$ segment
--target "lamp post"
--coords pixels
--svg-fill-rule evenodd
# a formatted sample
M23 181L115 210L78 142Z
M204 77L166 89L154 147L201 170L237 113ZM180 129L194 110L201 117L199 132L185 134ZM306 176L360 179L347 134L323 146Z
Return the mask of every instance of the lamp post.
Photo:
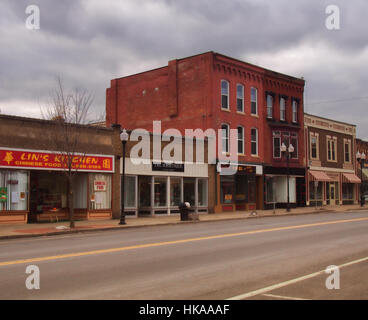
M361 204L360 202L361 207L363 207L365 203L365 200L363 192L363 169L366 157L365 152L361 153L358 151L356 155L357 161L359 162L361 170L361 183L360 188L361 200Z
M289 162L290 157L294 151L294 148L292 144L289 144L288 148L284 143L282 143L281 148L281 152L286 155L287 165L287 206L286 208L287 212L290 212L290 205L289 186L289 177L290 173Z
M126 143L129 139L129 135L125 129L123 129L123 130L120 134L120 139L122 143L123 152L122 169L122 173L121 192L121 213L119 225L123 225L126 224L125 219L125 214L124 203L125 195L124 191L125 183L125 159L126 147Z

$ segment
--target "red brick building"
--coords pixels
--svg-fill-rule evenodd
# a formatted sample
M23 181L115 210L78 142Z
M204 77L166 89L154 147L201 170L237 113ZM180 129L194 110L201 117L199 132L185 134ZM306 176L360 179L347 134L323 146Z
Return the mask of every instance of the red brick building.
M213 170L221 171L223 157L230 153L229 130L235 128L237 136L238 155L235 165L239 166L237 174L230 176L217 175L215 190L216 202L215 211L263 208L265 203L264 193L266 189L263 177L263 164L266 163L268 167L285 167L284 162L273 158L273 143L272 136L274 129L286 131L297 135L298 158L291 161L291 167L302 167L304 157L302 133L303 119L303 96L304 80L295 78L278 73L214 52L209 52L168 62L168 66L133 75L111 80L111 84L106 93L106 126L116 123L128 129L142 128L152 132L153 120L161 120L162 131L171 128L177 129L184 135L186 129L208 129L221 130L218 138L222 143L217 161L217 166L213 166ZM267 115L266 94L269 90L278 99L279 95L287 97L285 121L272 121L266 119ZM297 122L293 123L292 101L297 101ZM274 110L276 119L279 106L275 103Z

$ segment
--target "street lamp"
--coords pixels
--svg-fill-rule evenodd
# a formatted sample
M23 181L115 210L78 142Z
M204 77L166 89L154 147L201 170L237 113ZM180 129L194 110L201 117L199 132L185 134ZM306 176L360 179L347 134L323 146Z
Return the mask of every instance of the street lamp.
M125 219L125 214L124 201L125 195L124 191L125 181L125 160L126 146L126 142L127 142L129 138L129 134L127 133L126 129L123 129L120 134L120 139L122 143L123 151L122 170L122 174L121 193L121 213L120 220L119 224L122 225L126 224Z
M365 152L361 153L358 151L356 155L357 161L359 162L361 169L361 183L360 187L361 199L361 207L363 207L365 202L365 200L363 192L363 170L364 164L366 157Z
M284 143L282 143L281 148L280 147L282 154L286 154L287 166L287 206L286 208L287 212L290 212L290 205L289 186L289 179L290 171L289 164L289 160L291 156L294 151L294 148L292 144L289 144L288 148Z

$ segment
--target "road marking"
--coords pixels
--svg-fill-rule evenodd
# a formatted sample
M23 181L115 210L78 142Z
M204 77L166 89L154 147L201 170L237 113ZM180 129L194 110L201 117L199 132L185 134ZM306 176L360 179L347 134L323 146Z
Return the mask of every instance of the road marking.
M259 295L263 295L268 292L299 282L305 280L324 274L325 274L325 269L320 271L313 273L300 277L290 280L276 284L263 288L257 290L242 294L226 299L227 300L243 300L247 298ZM356 260L337 266L337 267L341 268L360 263L368 260L368 257L367 257Z
M95 250L82 252L72 253L50 256L31 258L25 259L8 261L0 262L0 267L4 266L38 262L61 259L76 257L87 256L108 253L127 251L129 250L145 248L157 247L169 245L186 243L200 241L217 239L241 236L262 233L288 230L306 228L310 227L344 223L353 222L363 221L367 221L368 218L355 218L353 219L348 219L338 220L308 224L274 228L266 229L254 230L250 231L218 235L194 238L185 239L162 242L128 246L115 248Z
M289 300L310 300L312 299L299 298L284 296L277 295L271 294L263 294L263 296L274 298L277 298Z

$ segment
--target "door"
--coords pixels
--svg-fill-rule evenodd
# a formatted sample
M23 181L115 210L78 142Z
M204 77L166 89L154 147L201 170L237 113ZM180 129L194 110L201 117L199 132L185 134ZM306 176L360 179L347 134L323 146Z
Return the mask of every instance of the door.
M335 183L330 183L329 188L330 201L330 205L334 205L336 204L336 200L335 193L336 195Z

